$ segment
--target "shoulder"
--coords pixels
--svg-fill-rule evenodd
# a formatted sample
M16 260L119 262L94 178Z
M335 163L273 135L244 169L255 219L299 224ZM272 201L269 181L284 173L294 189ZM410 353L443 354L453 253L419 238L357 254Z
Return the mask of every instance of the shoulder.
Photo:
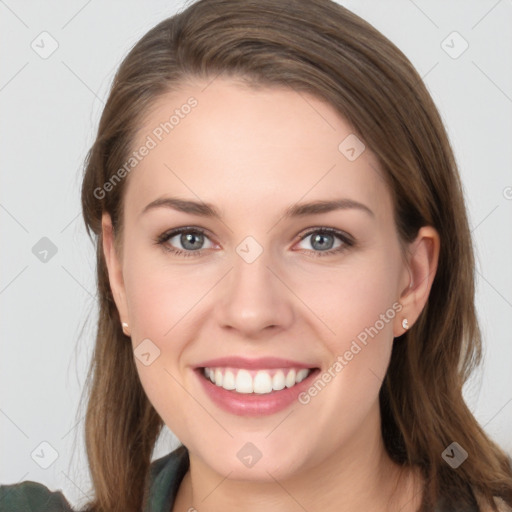
M61 491L52 491L42 484L34 481L25 481L16 484L0 485L0 512L75 512ZM171 453L153 462L150 469L151 490L149 510L158 511L167 511L173 503L180 483L189 466L188 450L182 445Z
M180 484L189 468L189 457L187 448L183 445L180 446L167 455L152 462L150 470L150 485L149 502L146 511L166 511L171 510L174 505Z
M474 494L476 498L480 512L495 512L488 503L488 502L484 500L480 494L475 492ZM494 497L494 502L497 508L498 512L512 512L512 508L502 499L498 497Z
M73 512L72 508L60 491L51 491L43 484L31 481L24 481L18 484L0 485L0 510L3 512Z
M500 498L494 498L494 500L498 509L499 512L512 512L512 508L508 505L505 502L505 501Z

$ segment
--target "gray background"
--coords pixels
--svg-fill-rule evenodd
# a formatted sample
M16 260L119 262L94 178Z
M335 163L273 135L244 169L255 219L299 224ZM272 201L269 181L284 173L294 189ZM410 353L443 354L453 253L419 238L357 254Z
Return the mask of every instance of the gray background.
M183 2L161 1L49 1L42 3L0 0L0 53L1 155L0 224L2 240L0 286L1 330L0 383L1 395L0 418L1 483L35 480L53 489L61 489L75 507L84 501L89 483L82 433L84 412L76 410L94 340L94 326L96 319L94 253L81 219L79 197L83 160L93 138L111 80L120 60L146 31L182 6ZM512 1L423 0L371 1L340 1L379 29L405 53L424 78L446 124L462 174L478 260L477 305L485 342L485 362L464 390L468 405L488 434L512 454L512 346L510 333L512 326L512 31ZM168 430L159 442L156 456L165 454L176 444ZM41 262L41 251L50 243L41 238L47 237L58 251ZM470 45L465 52L455 58L465 44L455 31ZM59 47L48 57L52 44Z

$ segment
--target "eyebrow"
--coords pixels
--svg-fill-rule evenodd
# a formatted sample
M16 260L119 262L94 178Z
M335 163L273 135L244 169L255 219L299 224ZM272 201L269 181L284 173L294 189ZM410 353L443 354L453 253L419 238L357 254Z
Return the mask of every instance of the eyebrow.
M305 203L292 205L284 210L283 217L288 218L301 217L310 215L326 213L337 210L356 209L365 212L375 218L374 212L367 206L359 202L346 198L332 200L321 200ZM164 197L155 200L148 204L142 211L140 215L157 208L169 208L177 211L221 220L222 216L218 210L210 203L200 202L172 197Z

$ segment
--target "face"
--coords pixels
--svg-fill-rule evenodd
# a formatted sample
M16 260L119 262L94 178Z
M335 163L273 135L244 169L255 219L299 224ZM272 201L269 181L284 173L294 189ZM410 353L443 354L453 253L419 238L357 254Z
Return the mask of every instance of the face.
M355 139L352 128L326 103L309 95L282 88L254 90L228 79L216 79L205 89L206 83L195 83L160 98L141 126L134 149L151 146L128 177L125 201L122 255L108 258L111 284L122 320L129 323L137 369L146 394L168 427L204 466L231 478L269 480L269 474L282 479L307 471L325 461L353 455L380 432L378 394L388 365L394 337L403 334L402 323L408 302L403 293L412 277L402 257L393 216L393 205L374 154ZM336 208L298 208L307 203L338 201ZM205 377L204 367L215 368L212 378L228 390ZM172 128L164 124L177 109Z

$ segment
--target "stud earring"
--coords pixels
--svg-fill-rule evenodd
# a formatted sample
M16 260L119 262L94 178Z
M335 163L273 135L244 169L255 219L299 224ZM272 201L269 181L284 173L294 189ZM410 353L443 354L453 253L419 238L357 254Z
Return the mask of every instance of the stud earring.
M129 333L127 331L128 328L128 324L126 322L122 322L122 326L124 334L128 336L129 336Z
M406 330L410 329L409 328L408 320L405 317L402 321L402 327Z

